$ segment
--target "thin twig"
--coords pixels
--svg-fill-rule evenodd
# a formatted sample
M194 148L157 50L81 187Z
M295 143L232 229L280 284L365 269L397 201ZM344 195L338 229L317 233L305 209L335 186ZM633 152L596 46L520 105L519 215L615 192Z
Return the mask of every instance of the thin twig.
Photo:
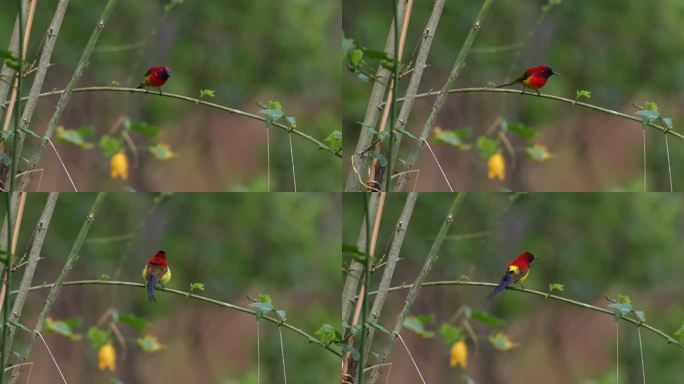
M194 299L241 312L254 316L256 316L256 311L240 306L221 301L189 292L174 289L166 287L158 287L156 291L174 294L180 296L184 299ZM329 345L323 343L317 338L303 330L279 319L268 316L262 316L261 318L274 324L279 325L292 331L306 338L309 343L314 344L325 349L329 352L339 357L343 356L340 352ZM78 280L74 281L66 281L60 284L62 286L78 286L101 285L124 286L138 288L146 288L145 284L136 282L109 280ZM56 283L48 283L30 287L28 291L36 291L46 289L52 289ZM18 293L16 290L9 293L13 295Z
M610 109L563 97L549 94L541 93L539 94L526 92L525 94L534 96L537 99L544 98L567 103L572 105L576 105L581 107L598 111L611 115L634 121L641 124L642 120L638 117L623 113ZM520 97L521 93L520 90L501 88L477 87L470 87L468 88L455 88L448 91L449 94L462 93L478 93L482 92L499 93L507 93L514 94ZM679 139L684 140L684 134L675 131L654 123L649 122L647 125L660 131L671 135ZM416 95L416 98L432 97L440 95L438 91L431 91ZM402 102L404 99L398 99L397 102Z
M77 188L71 176L62 159L52 141L48 137L48 141L55 153L58 159L68 178L75 192L78 192Z
M88 92L120 92L139 93L149 97L166 97L201 105L244 117L265 122L265 117L222 105L206 101L201 99L165 92L161 95L154 93L150 93L143 89L109 86L95 86L91 87L82 87L73 89L73 93ZM341 158L341 154L333 150L324 143L301 131L287 126L281 123L274 122L269 125L274 126L286 132L290 132L307 140L317 145L322 150L329 152L339 158ZM39 94L38 97L44 97L55 96L63 94L64 90L55 90ZM21 100L25 101L26 97Z
M296 175L294 159L292 141L292 137L290 133L288 133L289 145L291 161L292 169L293 184L294 188L294 192L297 192L297 188Z
M48 345L41 332L38 332L38 334L46 348L61 377L64 383L64 384L68 384L56 360Z
M278 327L280 341L280 345L282 360L283 376L284 380L284 384L287 384L286 367L285 362L285 358L283 342L282 333L282 328Z
M666 150L667 160L668 170L669 180L670 192L673 192L673 183L671 167L670 153L668 140L668 136L664 134L665 140Z
M616 384L619 384L619 323L615 321L616 329Z
M425 143L432 155L448 187L451 192L455 192L454 191L440 163L437 158L428 141L426 140L425 139Z
M645 370L644 357L643 351L641 334L639 325L637 325L637 329L639 344L640 353L641 361L643 384L646 384Z
M423 384L427 384L426 383L421 372L416 363L408 347L404 341L400 333L396 334L396 335L399 339L404 347L412 362Z
M528 288L523 289L518 287L508 286L507 291L522 293L540 296L547 299L555 300L576 306L605 314L614 318L614 312L607 309L579 301L570 299L540 291L535 290ZM421 283L422 287L451 286L451 285L462 286L476 286L492 288L499 284L495 283L472 281L465 281L455 280L453 281L435 281ZM644 322L628 317L624 316L620 319L649 330L654 333L662 337L670 344L674 344L684 349L684 343L679 342L678 340L664 332ZM412 288L415 284L405 284L392 287L387 291L393 292ZM376 291L368 292L368 296L377 295Z

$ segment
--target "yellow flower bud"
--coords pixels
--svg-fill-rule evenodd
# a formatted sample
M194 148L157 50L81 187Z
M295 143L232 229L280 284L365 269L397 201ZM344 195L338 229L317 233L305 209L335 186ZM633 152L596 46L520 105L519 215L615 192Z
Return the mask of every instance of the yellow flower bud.
M488 161L488 179L498 179L502 181L505 179L505 170L506 166L504 157L500 152L498 152L491 156Z
M115 179L116 178L120 178L126 180L128 177L128 159L125 153L123 151L117 153L113 155L110 161L111 174L111 178Z
M116 351L113 345L109 342L100 347L98 353L98 366L100 370L108 369L113 372L115 370L116 362Z
M466 342L462 339L453 344L450 351L450 366L454 367L458 365L465 369L467 367L468 359L468 348Z

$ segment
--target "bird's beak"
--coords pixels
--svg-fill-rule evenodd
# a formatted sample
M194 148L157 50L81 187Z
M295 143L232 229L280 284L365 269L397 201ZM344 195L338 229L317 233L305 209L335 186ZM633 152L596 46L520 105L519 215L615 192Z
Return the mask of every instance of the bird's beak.
M559 73L552 71L553 76L554 75L561 76Z

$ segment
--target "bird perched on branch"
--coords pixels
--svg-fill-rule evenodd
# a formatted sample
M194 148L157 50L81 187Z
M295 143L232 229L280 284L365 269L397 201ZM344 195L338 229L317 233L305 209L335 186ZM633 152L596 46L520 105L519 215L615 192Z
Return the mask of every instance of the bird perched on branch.
M540 97L539 89L544 87L549 77L553 75L560 75L547 66L530 67L518 78L510 83L499 85L495 88L500 88L512 85L520 82L523 86L523 95L525 92L526 88L531 88L535 90Z
M527 277L529 273L529 268L531 263L535 258L535 256L528 252L524 252L514 259L508 264L504 275L499 284L489 296L487 296L487 300L491 301L497 295L506 289L510 285L514 283L522 283Z
M162 93L161 88L167 81L171 76L171 72L169 68L165 66L151 67L145 74L144 80L136 88L140 89L143 88L148 89L150 86L159 90L160 96Z
M159 250L153 257L149 259L142 273L142 275L146 283L149 302L155 302L154 291L157 284L163 285L169 282L172 276L171 270L167 263L165 251Z

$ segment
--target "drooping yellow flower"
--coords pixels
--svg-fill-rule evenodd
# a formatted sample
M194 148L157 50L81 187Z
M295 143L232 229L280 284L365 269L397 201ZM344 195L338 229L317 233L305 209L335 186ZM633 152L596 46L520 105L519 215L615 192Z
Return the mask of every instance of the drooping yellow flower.
M466 342L462 339L452 344L450 352L450 366L453 367L460 365L464 370L467 366L468 360L468 348Z
M128 177L128 169L129 165L127 156L126 156L125 152L121 151L112 156L110 161L111 175L111 179L120 178L126 180Z
M98 353L98 366L100 370L108 369L113 372L115 370L116 362L116 351L114 347L110 341L100 347Z
M505 160L504 156L499 152L491 156L488 160L488 179L498 179L502 182L505 178L505 171L506 167Z

